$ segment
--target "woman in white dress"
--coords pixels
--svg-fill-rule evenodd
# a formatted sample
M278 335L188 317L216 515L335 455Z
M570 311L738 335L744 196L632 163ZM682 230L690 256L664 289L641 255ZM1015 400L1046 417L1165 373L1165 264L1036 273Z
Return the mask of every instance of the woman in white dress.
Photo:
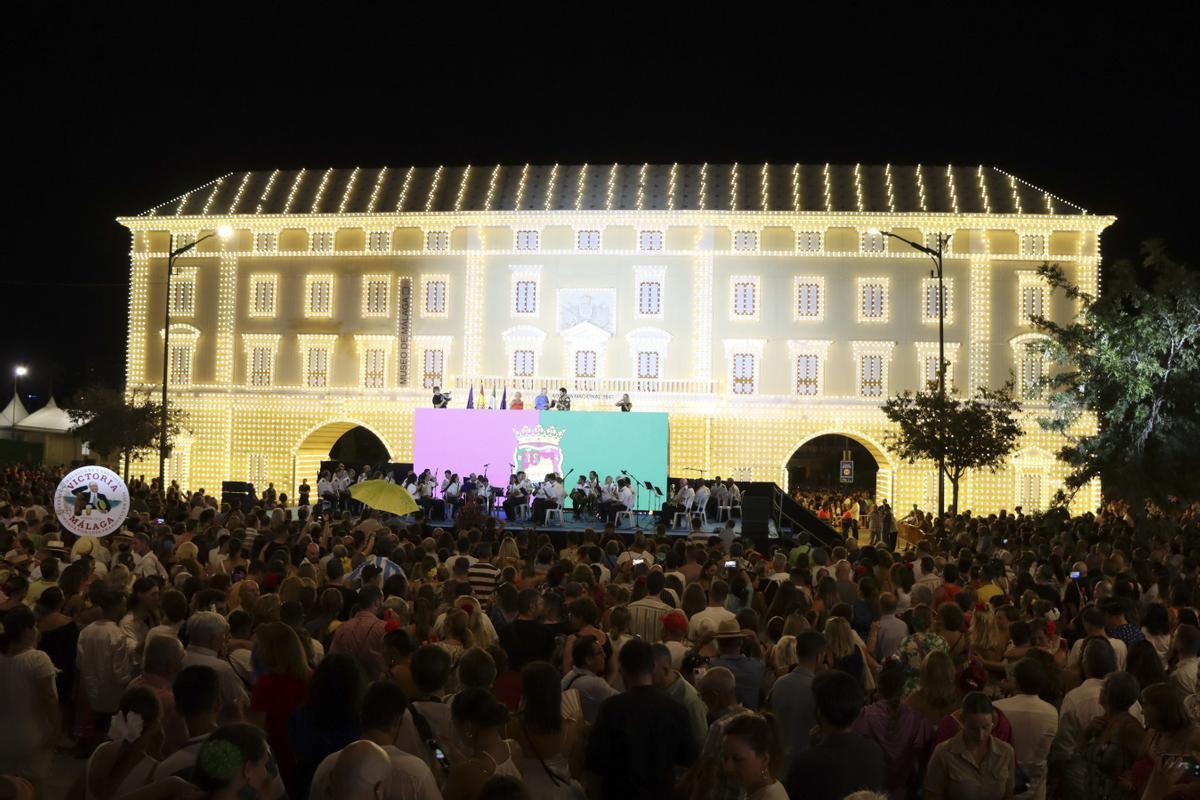
M0 773L28 778L37 784L46 776L53 754L59 727L58 700L55 681L58 671L45 651L37 650L38 631L33 613L22 604L3 615L3 631L0 635Z
M118 800L147 786L158 763L157 757L162 744L161 709L157 696L150 688L136 687L125 691L111 725L108 741L100 745L89 758L84 771L86 800Z

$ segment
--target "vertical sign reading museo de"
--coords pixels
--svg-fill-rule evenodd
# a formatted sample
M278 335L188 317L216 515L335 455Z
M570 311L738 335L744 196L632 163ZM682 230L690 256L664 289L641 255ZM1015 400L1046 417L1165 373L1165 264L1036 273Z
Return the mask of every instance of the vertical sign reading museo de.
M54 507L57 518L66 529L79 536L101 537L116 531L126 519L129 509L129 493L126 485L119 475L103 467L89 466L76 469L63 478L55 491Z

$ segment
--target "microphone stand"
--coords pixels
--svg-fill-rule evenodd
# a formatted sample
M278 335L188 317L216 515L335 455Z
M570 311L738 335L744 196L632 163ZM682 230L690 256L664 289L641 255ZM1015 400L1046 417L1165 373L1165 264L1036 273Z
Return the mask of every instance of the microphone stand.
M487 474L487 470L490 465L488 462L483 465L483 477L488 481L486 499L488 517L492 516L494 503L494 499L491 492L490 478ZM476 487L476 493L478 497L478 491Z
M640 494L643 487L642 482L626 470L622 469L621 474L631 479L637 488L635 495L635 508L632 509L634 516L634 526L633 530L636 532L641 532L640 523L640 515L641 511L636 507L641 505Z

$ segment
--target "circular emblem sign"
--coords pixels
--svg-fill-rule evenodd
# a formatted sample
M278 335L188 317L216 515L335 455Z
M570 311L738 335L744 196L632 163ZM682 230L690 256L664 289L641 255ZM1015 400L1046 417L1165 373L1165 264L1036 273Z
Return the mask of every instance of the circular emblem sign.
M90 466L77 469L66 475L57 487L54 505L57 518L66 529L79 536L102 537L118 530L128 515L130 502L128 488L120 476L107 468Z

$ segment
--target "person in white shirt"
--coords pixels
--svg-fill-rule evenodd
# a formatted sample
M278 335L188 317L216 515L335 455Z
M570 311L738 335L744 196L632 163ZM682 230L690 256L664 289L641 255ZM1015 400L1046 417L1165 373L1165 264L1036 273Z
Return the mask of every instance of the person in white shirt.
M713 580L709 588L708 606L704 609L692 616L689 622L688 637L690 641L697 642L707 633L715 634L722 621L736 619L735 615L724 607L728 595L729 587L725 580Z
M1080 665L1084 644L1092 638L1103 638L1108 641L1114 652L1117 670L1124 670L1127 654L1127 646L1122 640L1107 636L1103 614L1096 606L1089 606L1084 609L1080 616L1085 635L1075 642L1068 654L1067 669L1076 668Z
M322 471L317 482L317 495L321 500L330 502L332 504L336 503L337 498L336 493L336 489L328 471Z
M670 501L664 504L662 510L662 521L665 525L674 521L674 515L690 511L695 498L695 491L688 483L687 479L682 479L671 497Z
M554 473L547 475L538 487L533 504L532 517L537 524L545 524L546 513L549 509L561 506L566 493Z
M164 579L169 577L168 572L151 548L149 538L145 533L139 532L135 536L131 547L135 566L133 572L134 577L160 577Z
M1066 694L1061 705L1058 729L1053 747L1055 761L1064 761L1064 780L1073 786L1085 786L1087 766L1082 754L1085 743L1085 734L1092 722L1105 712L1099 700L1105 677L1116 670L1115 658L1112 647L1103 639L1089 639L1083 651L1082 661L1084 680L1082 684Z
M648 567L654 563L654 554L643 534L636 534L632 543L628 549L620 553L617 557L616 564L619 571L627 564L639 559L644 561Z
M1045 684L1045 672L1035 659L1026 658L1017 662L1012 670L1018 693L1009 698L994 701L994 707L1002 711L1012 725L1015 754L1018 764L1030 779L1028 791L1016 796L1027 800L1045 800L1047 764L1051 748L1058 731L1058 710L1038 696Z
M118 624L126 612L126 600L124 595L116 591L107 593L101 603L103 616L82 629L77 642L77 671L93 715L97 734L106 734L112 717L118 709L122 694L133 676L136 642L124 633Z
M1170 675L1170 682L1180 689L1185 697L1189 697L1197 692L1197 674L1200 667L1200 629L1188 624L1180 624L1176 630L1173 648L1177 657L1177 665Z
M403 751L396 746L404 726L409 703L399 685L389 682L377 682L370 685L363 699L362 714L362 740L326 757L317 768L313 775L311 798L327 797L336 780L335 773L348 765L344 761L349 750L365 743L372 743L387 756L388 766L381 795L384 800L439 800L442 796L437 779L424 759Z
M635 494L627 478L621 484L618 493L617 502L621 507L616 510L634 510L635 500Z
M461 494L461 483L457 474L452 474L446 481L442 488L443 500L446 505L450 508L450 515L459 507L462 501Z
M511 523L517 520L520 515L520 508L528 508L531 486L525 486L528 482L523 472L519 472L510 476L503 501L501 505L504 511L506 520Z

